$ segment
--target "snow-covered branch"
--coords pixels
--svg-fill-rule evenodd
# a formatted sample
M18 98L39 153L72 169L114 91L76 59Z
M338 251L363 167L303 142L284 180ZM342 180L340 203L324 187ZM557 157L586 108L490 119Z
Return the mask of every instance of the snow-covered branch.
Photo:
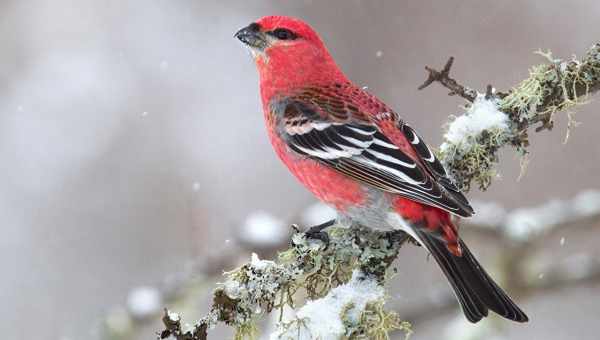
M174 320L173 313L167 311L163 320L167 329L160 335L164 338L172 335L181 340L205 339L207 328L212 328L218 321L237 328L236 339L252 338L258 320L267 314L276 311L283 313L284 308L296 308L304 295L315 304L318 299L336 300L334 287L339 287L338 293L343 291L345 296L337 302L341 304L337 318L344 328L324 326L332 333L327 336L323 330L319 331L319 339L338 339L333 335L341 332L345 334L371 332L383 339L388 331L395 329L409 329L408 325L400 320L396 314L383 310L383 293L366 300L363 295L362 300L349 299L348 291L355 287L377 287L382 291L387 269L408 237L401 231L378 232L359 226L348 228L334 226L328 229L329 239L327 243L307 237L305 233L297 231L293 234L290 248L280 254L277 261L260 260L255 254L249 263L225 274L226 279L214 293L213 306L209 314L188 331L181 331L178 315ZM289 329L301 329L303 324L326 321L329 325L337 320L320 320L308 312L315 310L308 304L300 310L294 320L282 320L271 339L289 339Z
M565 111L569 119L569 129L575 125L572 115L576 107L586 103L586 97L600 89L600 43L592 46L581 60L574 58L568 60L554 59L550 52L537 52L549 62L531 68L529 77L506 93L493 90L491 86L483 93L474 94L473 90L461 85L449 76L452 63L452 57L441 72L428 67L429 79L419 88L421 89L436 81L449 89L452 94L457 94L469 101L466 112L451 121L439 151L439 156L450 171L458 185L467 191L473 181L483 190L488 188L495 174L495 165L498 161L498 149L508 145L515 147L520 154L525 157L529 143L528 129L537 124L536 132L552 129L554 114Z
M208 315L188 330L182 330L180 316L166 310L163 320L165 328L159 337L164 339L172 336L179 340L198 340L207 338L207 331L220 322L237 328L236 339L256 337L256 322L269 313L280 313L279 321L270 339L388 339L388 332L400 329L410 334L410 326L396 314L384 309L386 295L383 287L389 267L408 237L402 232L379 232L360 226L348 228L334 226L327 229L329 242L311 239L307 234L297 231L292 236L291 245L274 261L261 260L255 255L250 262L225 274L225 281L214 291L212 307ZM464 114L454 118L449 125L438 153L460 187L467 191L474 180L482 190L490 185L498 159L497 152L503 146L512 145L524 156L527 152L529 127L540 124L536 131L552 128L554 114L562 110L570 114L576 106L582 104L586 96L600 89L600 44L595 44L581 60L562 61L544 53L549 62L531 68L529 77L506 93L495 91L490 87L482 94L461 85L449 76L452 59L441 72L428 67L429 78L421 88L437 81L470 102ZM285 310L296 311L292 318L283 318Z

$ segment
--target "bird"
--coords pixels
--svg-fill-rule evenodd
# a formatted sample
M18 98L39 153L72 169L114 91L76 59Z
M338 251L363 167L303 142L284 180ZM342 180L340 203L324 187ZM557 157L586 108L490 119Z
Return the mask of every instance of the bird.
M452 216L467 218L473 215L474 211L467 199L454 183L442 164L420 134L380 99L350 81L338 66L319 35L311 26L300 19L287 16L265 16L236 32L234 36L249 49L259 73L260 96L269 139L277 155L295 177L320 200L337 211L338 220L384 230L401 230L408 234L431 254L448 280L467 320L475 324L488 315L490 310L509 320L527 323L528 317L496 283L483 268L460 237Z

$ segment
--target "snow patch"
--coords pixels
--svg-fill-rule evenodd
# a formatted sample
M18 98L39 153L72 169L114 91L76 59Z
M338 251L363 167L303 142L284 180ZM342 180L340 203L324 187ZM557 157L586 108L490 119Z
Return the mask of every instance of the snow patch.
M307 302L296 314L297 320L291 323L280 325L278 330L271 334L270 340L294 339L301 340L317 339L322 340L334 340L341 339L346 333L346 321L356 326L360 321L360 317L368 303L379 301L384 298L384 289L372 278L367 278L360 271L355 270L350 281L333 289L323 298Z
M180 315L178 313L168 310L167 312L167 316L171 322L176 323L174 322L179 322L181 319Z
M250 263L253 268L260 270L265 270L267 267L276 265L275 262L268 260L261 260L257 254L256 253L252 253L251 257L251 261Z
M478 94L478 96L468 109L466 113L458 117L451 122L444 137L445 141L440 147L441 151L445 151L451 144L458 145L462 145L468 148L471 139L479 135L482 131L486 130L499 129L504 130L508 129L508 116L503 112L498 109L498 101L485 99L485 94Z
M243 288L239 282L235 280L227 280L223 285L224 290L227 296L231 298L240 298L240 297L243 292L242 290Z

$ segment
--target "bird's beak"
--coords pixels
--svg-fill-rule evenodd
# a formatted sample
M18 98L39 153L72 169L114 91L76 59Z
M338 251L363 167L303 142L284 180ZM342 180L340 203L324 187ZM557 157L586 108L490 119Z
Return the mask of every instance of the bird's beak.
M236 32L234 36L236 38L252 49L258 50L262 52L268 45L266 34L260 31L260 27L257 23L253 23Z

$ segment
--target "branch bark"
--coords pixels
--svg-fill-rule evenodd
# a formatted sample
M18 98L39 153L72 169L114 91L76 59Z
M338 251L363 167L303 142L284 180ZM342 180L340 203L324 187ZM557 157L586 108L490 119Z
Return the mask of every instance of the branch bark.
M438 82L448 89L450 90L449 96L457 95L472 103L476 99L477 95L476 91L460 84L454 79L450 77L450 71L454 61L454 57L450 57L441 71L437 71L437 70L428 66L425 66L426 71L429 73L428 77L423 84L418 87L418 90L422 90L430 85L435 82Z

